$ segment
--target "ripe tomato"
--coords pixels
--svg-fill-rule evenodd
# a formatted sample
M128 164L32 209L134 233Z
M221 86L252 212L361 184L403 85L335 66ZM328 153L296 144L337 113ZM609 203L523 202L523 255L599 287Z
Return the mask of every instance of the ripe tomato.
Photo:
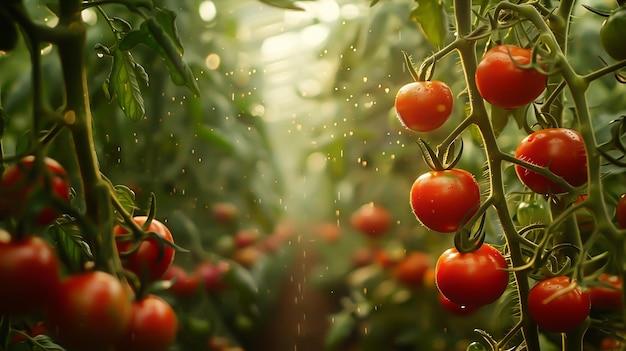
M260 240L261 235L258 229L251 228L249 229L241 229L235 233L233 238L235 247L239 249L251 246Z
M414 214L423 225L432 230L440 232L455 232L475 214L480 205L480 188L471 173L461 169L452 169L440 171L431 171L418 177L413 184L410 193L410 203Z
M516 150L515 157L519 159L538 166L547 167L554 174L561 177L571 185L575 187L583 185L587 182L587 165L586 152L582 136L575 130L564 128L550 128L537 131L529 135L521 141ZM529 170L516 164L515 169L521 182L533 191L541 195L565 193L566 189L560 185L535 172Z
M429 255L423 252L414 251L410 253L398 263L393 272L393 276L400 282L409 286L420 287L424 285L424 278L431 265Z
M404 126L412 130L419 132L429 132L436 129L445 123L451 114L454 100L450 88L444 83L440 81L421 81L409 83L400 88L395 97L395 106L398 117Z
M506 260L498 250L488 244L484 244L478 249L469 253L460 253L454 248L447 249L438 259L435 270L435 277L438 290L447 298L456 304L473 307L490 304L499 298L506 289L509 279Z
M603 273L599 276L598 281L609 285L611 287L599 286L593 286L589 288L588 293L591 300L591 304L592 310L604 312L619 311L623 308L622 281L622 278L616 275L612 275L607 273Z
M99 271L93 271L70 276L62 281L48 306L45 323L57 341L62 345L70 349L78 351L85 350L108 350L126 331L131 319L132 306L129 288L125 286L115 277L107 273Z
M51 200L55 198L63 202L69 203L69 178L63 166L55 160L48 157L44 158L45 174L34 174L35 156L29 155L7 169L4 173L0 182L0 212L17 217L22 217L32 215L35 223L43 226L51 223L61 215L51 204ZM34 208L37 212L35 214L31 213ZM41 196L42 190L47 196Z
M442 294L440 292L438 295L438 301L441 307L446 311L453 315L462 316L471 314L476 311L480 307L473 306L460 305L451 301Z
M379 205L369 204L365 204L358 209L351 215L350 220L352 227L364 234L373 237L379 237L386 233L392 227L392 216L387 210L387 209Z
M518 205L516 212L516 217L519 224L523 227L534 224L546 224L550 223L551 215L550 207L547 201L540 195L529 200L520 202Z
M201 281L206 292L219 292L224 290L227 286L224 276L230 268L229 263L222 261L218 262L204 261L195 266L195 273Z
M617 222L620 228L625 229L626 227L626 194L622 194L620 198L616 207L616 212L615 217L616 215Z
M535 100L544 90L547 82L547 76L532 68L522 68L518 65L528 65L531 61L531 50L511 45L498 45L487 51L476 68L476 83L480 94L486 101L495 106L505 109L514 109L528 104Z
M625 60L626 58L626 45L624 45L624 40L623 36L626 31L626 6L621 6L616 9L606 18L601 27L600 32L600 40L603 47L609 56L618 61Z
M148 295L142 299L133 303L131 321L125 332L123 337L118 341L115 347L115 351L167 351L176 339L178 327L178 319L173 309L166 301L159 297L154 295Z
M122 261L125 268L137 275L137 276L150 282L159 279L171 264L173 262L175 251L172 247L165 245L161 246L157 239L149 237L143 240L137 250L128 256L123 257ZM160 221L153 219L145 232L153 232L169 242L173 242L173 238L169 229ZM129 252L134 246L136 242L132 241L117 241L117 249L119 253ZM118 225L113 229L116 236L128 234L127 230L121 226ZM132 219L140 226L146 222L147 216L137 216Z
M589 295L578 288L575 288L563 294L555 295L569 286L571 281L569 277L565 276L558 276L551 278L542 280L531 288L527 301L531 318L536 322L539 327L550 332L561 333L571 331L577 328L588 316L590 309L590 299Z
M58 262L54 249L45 241L38 237L27 237L23 239L11 239L7 232L1 231L0 236L0 291L0 315L11 314L28 314L44 307L50 300L50 290L54 290L59 283Z
M199 283L199 277L194 273L190 274L184 269L178 265L172 264L165 272L162 278L165 280L173 280L172 285L167 289L173 295L178 298L186 298L194 295L198 291Z

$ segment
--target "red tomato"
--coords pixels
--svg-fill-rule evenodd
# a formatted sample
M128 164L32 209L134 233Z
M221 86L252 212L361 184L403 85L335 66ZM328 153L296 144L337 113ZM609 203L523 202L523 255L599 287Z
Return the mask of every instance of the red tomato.
M463 316L474 313L479 307L472 306L460 305L451 301L442 294L440 292L438 295L438 301L441 307L445 310L451 314L461 316Z
M449 87L444 83L440 81L421 81L409 83L400 88L396 95L395 102L395 106L398 117L404 126L412 130L419 132L429 132L436 129L445 123L451 114L454 102L452 93Z
M260 233L258 229L243 229L238 231L234 235L234 241L235 247L241 249L252 245L259 241L260 236L261 237Z
M114 351L167 351L176 339L178 327L178 319L173 309L166 301L159 297L154 295L148 295L133 304L131 321L124 335L117 343Z
M498 45L486 52L477 67L476 74L476 83L480 94L486 101L495 106L505 109L514 109L528 104L535 100L544 90L547 82L547 76L532 68L520 68L519 65L528 65L531 61L531 50L511 45Z
M574 187L581 186L587 182L587 156L582 136L575 130L563 128L550 128L537 131L529 135L521 141L516 150L515 157L519 159L538 166L548 167L551 172L560 177ZM521 182L536 193L544 195L551 193L560 194L566 191L562 186L537 173L516 164L515 169Z
M625 229L626 227L626 194L622 194L620 198L616 207L616 214L615 214L618 224L620 228Z
M571 281L569 277L565 276L558 276L541 281L531 288L527 301L530 315L539 327L550 332L561 333L571 331L577 328L588 316L590 309L590 299L589 295L578 288L575 288L563 294L561 291L569 286Z
M54 159L46 157L44 160L45 174L36 174L34 169L35 157L31 155L23 158L5 171L0 182L0 212L17 217L29 216L34 208L38 212L34 214L34 223L44 226L51 223L61 215L51 204L53 198L69 204L69 178L63 166ZM37 195L44 191L46 196Z
M497 300L507 288L509 277L506 260L498 250L487 244L483 244L480 248L472 252L463 254L458 252L455 248L448 249L438 259L435 270L435 277L438 290L447 298L457 304L472 307L487 305Z
M424 285L424 279L427 272L431 266L429 255L423 252L414 251L410 253L398 263L393 272L393 276L399 281L409 286L420 287Z
M480 188L471 173L461 169L451 169L440 171L433 171L423 174L416 179L412 186L410 193L410 203L414 214L423 225L432 230L440 232L455 232L475 214L480 205Z
M159 279L171 264L173 262L175 251L172 247L165 245L161 248L157 239L148 237L142 241L138 249L130 255L123 257L123 266L141 278L145 278L150 282ZM153 232L169 242L173 242L173 238L171 232L164 224L154 218L146 230L146 232ZM133 248L135 241L117 241L117 250L121 253L127 252ZM113 229L116 236L128 234L126 229L118 225ZM146 222L147 216L137 216L132 219L140 226Z
M379 237L386 233L392 227L392 216L387 210L387 209L379 205L369 204L365 204L358 209L351 215L350 220L351 226L364 234L373 237Z
M44 307L50 301L50 290L54 290L59 283L58 262L54 249L45 241L38 237L27 237L23 239L11 239L8 233L1 231L0 244L0 299L0 315L11 314L28 314Z
M131 319L132 304L129 288L125 286L116 278L110 274L99 271L94 271L71 276L62 281L48 307L45 323L57 341L62 345L70 349L78 351L86 350L108 350L126 331Z
M173 280L172 285L167 290L173 294L176 298L184 298L192 296L198 291L199 283L199 277L195 274L190 274L180 266L173 264L167 269L162 278L165 280Z
M588 293L591 300L591 305L593 310L607 312L616 311L620 311L623 307L622 278L616 275L612 275L607 273L603 273L599 276L598 281L610 285L608 286L594 286L589 288Z
M230 267L227 262L219 261L221 262L214 262L206 261L198 264L195 268L195 273L199 278L203 284L204 288L206 292L218 292L224 290L227 286L224 276L228 271Z

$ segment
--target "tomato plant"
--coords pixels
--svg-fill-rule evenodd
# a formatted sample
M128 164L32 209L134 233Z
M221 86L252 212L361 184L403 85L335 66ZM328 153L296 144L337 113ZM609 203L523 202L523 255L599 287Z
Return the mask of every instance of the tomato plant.
M602 24L600 31L600 41L607 54L612 58L616 60L626 60L626 48L624 45L623 34L626 29L626 7L623 5L612 11Z
M62 281L56 290L50 291L53 296L51 301L47 306L45 323L56 340L72 350L107 350L118 341L127 330L130 322L132 309L130 288L124 285L115 277L110 274L99 271L92 271L69 276Z
M398 117L404 126L412 130L419 132L429 132L438 128L446 122L451 115L454 101L451 90L444 82L438 81L419 81L409 83L401 87L397 93L395 99L395 107Z
M31 236L23 238L11 238L7 232L1 230L0 235L0 279L3 283L0 289L0 315L26 314L40 310L51 300L50 291L54 291L59 283L59 265L55 251L47 242L38 237Z
M590 308L590 301L589 294L576 287L571 285L571 279L566 276L555 276L541 281L532 287L528 296L528 303L530 315L539 327L551 332L561 333L571 331L578 327L586 319L589 314Z
M437 288L446 298L455 303L464 306L475 307L489 304L497 300L507 288L509 279L508 265L502 254L495 248L488 244L484 244L473 252L461 253L455 248L448 249L438 258L435 269L435 276Z
M153 219L145 230L148 233L154 233L162 239L153 238L149 236L142 238L137 247L137 243L132 240L117 240L117 247L118 251L123 257L123 266L141 278L145 278L148 281L153 281L159 279L171 264L173 261L175 253L175 249L165 243L165 241L173 243L173 238L169 229L160 221ZM122 226L119 225L114 228L115 235L120 237L130 232ZM148 217L144 216L135 216L132 221L141 226L147 221Z
M583 138L577 131L565 128L549 128L534 132L523 139L518 146L515 153L516 158L540 167L545 167L555 175L560 177L573 187L584 185L587 181L587 157ZM560 194L567 191L566 187L538 173L516 164L515 168L519 178L523 184L538 194Z
M167 290L178 298L185 298L194 295L198 290L200 281L199 278L195 272L190 273L180 266L173 264L163 273L162 279L167 280L172 280L172 285Z
M588 291L591 302L591 307L593 311L608 312L616 312L621 310L623 306L622 278L618 276L606 273L602 273L598 278L598 282L604 285L591 286Z
M450 170L432 171L423 174L416 179L410 190L410 202L413 213L422 224L432 230L447 233L456 231L476 213L480 205L480 190L478 184L472 174L462 169L448 169Z
M20 218L25 216L33 220L38 225L48 225L62 214L59 210L60 204L69 205L69 195L70 189L68 176L63 166L55 160L49 157L44 158L42 172L39 172L33 154L20 159L17 163L10 166L4 173L0 182L0 212Z
M164 351L169 350L176 338L178 327L178 319L172 307L163 299L155 295L149 295L133 303L130 323L121 339L116 344L115 351Z
M518 204L516 211L516 216L518 223L522 226L527 226L533 224L549 224L551 216L549 204L543 197L537 196L533 196L531 199L522 201Z
M414 251L407 254L407 256L400 261L395 267L393 271L393 276L399 281L409 286L420 287L424 285L424 279L427 272L431 266L429 255L423 252Z
M492 105L505 109L514 109L531 103L544 91L547 81L547 77L536 69L531 67L523 67L537 59L532 57L533 54L531 50L512 45L497 45L486 52L476 69L476 84L481 96Z
M393 220L390 213L383 206L372 204L363 205L353 212L350 218L350 223L352 227L359 231L359 232L371 237L378 237L384 235L391 227L393 223Z

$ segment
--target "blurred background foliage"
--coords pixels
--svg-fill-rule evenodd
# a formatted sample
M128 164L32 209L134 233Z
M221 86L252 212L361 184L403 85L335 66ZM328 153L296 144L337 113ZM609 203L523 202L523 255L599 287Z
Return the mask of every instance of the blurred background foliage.
M408 53L416 65L438 48L431 43L452 38L450 7L417 25L414 0L383 0L372 6L365 0L269 1L235 0L154 1L174 11L186 61L196 77L200 96L172 83L163 60L145 47L138 46L132 53L148 74L149 82L141 86L145 107L145 118L131 122L114 101L109 101L101 88L111 69L111 58L92 50L85 52L96 143L102 171L113 183L131 187L145 212L150 193L157 195L157 217L167 222L177 242L193 253L177 255L177 263L190 271L203 259L232 260L244 268L231 278L229 292L217 295L200 294L182 301L170 297L180 314L182 326L178 350L219 350L218 341L250 350L320 350L324 348L359 350L462 350L475 337L474 327L501 333L511 322L509 298L467 316L450 315L439 306L432 281L417 289L402 284L375 258L382 252L399 260L412 250L430 253L431 261L452 244L452 237L429 232L418 224L408 206L408 190L416 177L427 170L416 142L420 136L434 145L465 117L464 79L456 55L438 62L433 76L448 83L456 97L453 116L440 130L427 136L407 131L397 120L392 102L399 87L412 80L401 53ZM0 57L2 104L6 113L3 146L6 155L18 153L30 129L31 96L29 55L22 42L20 49ZM602 19L578 6L572 26L572 41L585 44L571 46L571 62L581 73L603 65L598 30ZM588 95L597 122L599 140L608 137L608 122L625 112L624 87L611 76L595 81ZM367 202L383 206L391 213L394 222L389 232L378 240L365 236L350 226L349 216ZM43 47L47 96L52 106L61 106L61 75L53 49ZM467 133L459 167L468 169L485 185L484 157L476 138ZM83 14L89 26L88 48L115 43L110 28L93 8ZM257 251L237 252L236 234L243 230L255 231L266 245ZM512 152L522 136L513 118L507 118L499 138L503 149ZM67 135L62 133L50 152L76 174ZM25 1L36 16L53 25L54 15L36 0ZM133 23L122 7L110 6L105 9L110 17L120 16ZM500 239L495 225L487 226L492 243ZM224 221L218 210L232 210L233 220ZM595 6L611 8L608 2L595 2ZM521 188L511 176L511 189ZM439 37L423 33L434 28ZM279 7L301 7L302 11Z

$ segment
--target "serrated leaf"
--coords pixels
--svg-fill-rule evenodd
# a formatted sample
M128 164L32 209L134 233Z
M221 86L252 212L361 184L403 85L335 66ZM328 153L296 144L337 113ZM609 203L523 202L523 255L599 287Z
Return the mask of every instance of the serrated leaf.
M72 222L64 218L60 220L54 225L50 227L49 231L52 238L56 244L57 251L61 259L71 272L76 272L81 271L85 263L91 258L91 252L89 247L85 241L83 241L82 235L77 226Z
M329 330L326 336L325 343L326 349L332 350L339 346L342 342L348 339L356 325L356 320L350 313L346 312L340 312L331 316L331 321Z
M117 49L112 51L113 57L113 63L111 72L109 78L109 85L108 90L117 98L118 104L126 116L133 121L138 121L144 117L145 113L145 109L143 97L139 86L135 69L136 64L133 57L129 52Z
M114 186L116 197L117 199L125 211L132 216L136 208L137 208L135 200L135 193L131 189L124 185L116 185ZM122 221L120 216L120 221Z
M436 48L443 47L448 30L447 22L447 18L445 14L444 5L442 1L438 0L418 0L417 5L411 13L411 18L417 22L421 30L432 45Z

